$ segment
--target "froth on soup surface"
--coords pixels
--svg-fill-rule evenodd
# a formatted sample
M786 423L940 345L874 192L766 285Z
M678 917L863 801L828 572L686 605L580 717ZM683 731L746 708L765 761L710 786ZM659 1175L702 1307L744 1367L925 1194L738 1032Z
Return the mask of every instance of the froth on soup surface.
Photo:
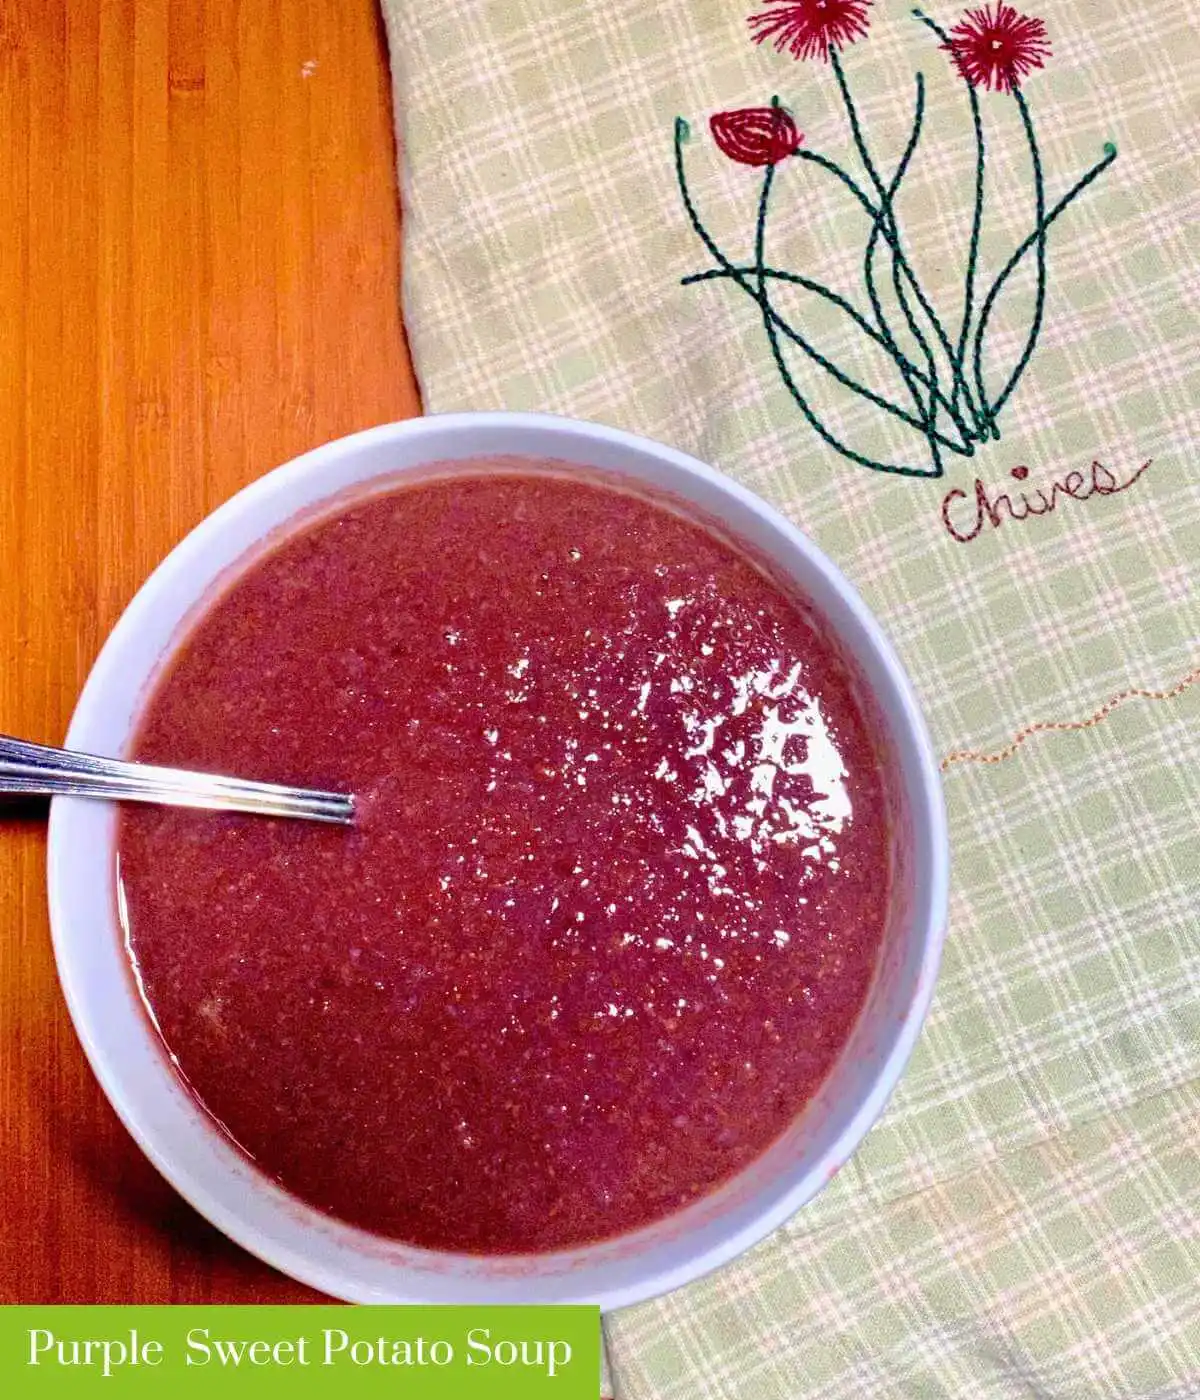
M123 811L117 842L132 956L161 1037L194 1095L259 1168L305 1201L356 1225L429 1248L490 1253L542 1251L611 1236L659 1219L712 1190L762 1153L812 1098L850 1032L869 987L884 928L891 874L883 776L855 681L811 610L711 529L665 506L570 469L501 460L474 464L363 498L280 539L201 614L148 699L134 748L138 759L356 793L359 816L354 829L140 806Z

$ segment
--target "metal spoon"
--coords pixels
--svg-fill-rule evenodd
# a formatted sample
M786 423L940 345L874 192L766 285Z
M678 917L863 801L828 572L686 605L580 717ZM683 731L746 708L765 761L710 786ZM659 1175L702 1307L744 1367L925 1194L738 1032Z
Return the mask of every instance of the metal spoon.
M352 824L354 817L353 796L236 779L105 758L39 745L0 735L0 792L33 795L69 795L298 818L334 824Z

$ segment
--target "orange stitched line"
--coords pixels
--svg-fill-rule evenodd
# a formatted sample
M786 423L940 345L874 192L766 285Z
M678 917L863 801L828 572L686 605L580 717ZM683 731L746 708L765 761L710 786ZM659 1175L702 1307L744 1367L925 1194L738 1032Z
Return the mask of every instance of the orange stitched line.
M1036 733L1083 730L1099 724L1115 709L1129 700L1137 698L1159 701L1171 700L1181 694L1200 679L1200 667L1196 667L1167 690L1131 689L1115 694L1088 718L1075 721L1045 721L1033 723L1018 733L1008 745L998 751L986 752L970 750L952 751L942 761L940 767L943 772L956 763L974 762L984 764L995 764L1012 757L1026 740Z

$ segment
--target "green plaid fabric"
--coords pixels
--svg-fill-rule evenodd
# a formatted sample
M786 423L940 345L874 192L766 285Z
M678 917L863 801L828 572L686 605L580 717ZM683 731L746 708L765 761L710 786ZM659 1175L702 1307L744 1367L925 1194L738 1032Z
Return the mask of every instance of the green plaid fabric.
M834 1184L771 1239L713 1277L606 1322L612 1377L620 1400L801 1400L805 1397L1200 1397L1200 685L1187 684L1200 664L1200 486L1194 466L1200 408L1198 111L1200 42L1184 0L1040 4L1054 54L1021 84L1035 127L1048 208L1115 143L1118 154L1048 229L1044 294L1039 299L1036 241L996 303L982 369L995 388L1017 362L1042 301L1037 350L996 420L1002 436L945 458L941 479L898 476L856 465L817 434L784 381L764 321L758 275L778 316L878 398L912 409L892 356L828 299L761 268L812 278L869 313L862 268L872 219L845 181L809 158L786 159L775 170L759 268L756 228L764 171L726 157L708 123L714 113L782 102L814 152L872 194L831 65L752 45L746 15L769 0L385 0L403 153L406 320L427 409L542 409L605 421L676 444L729 472L780 507L845 569L888 628L914 678L942 753L1005 757L952 761L945 772L955 854L951 925L939 992L916 1056L884 1117ZM924 73L924 128L894 207L917 279L957 329L970 236L976 145L964 81L906 3L872 7L869 34L840 52L858 120L887 185L913 128L916 72ZM984 91L986 213L979 245L979 297L1037 222L1031 154L1014 97ZM785 371L828 433L875 462L929 467L927 434L837 380L791 343L780 350ZM689 123L680 150L693 206L739 286L691 227L676 174L678 116ZM887 247L878 262L884 307L898 326ZM931 18L948 28L961 16L939 5ZM916 342L906 342L910 365L929 370ZM1017 520L1023 501L1056 506ZM684 287L690 273L727 272Z

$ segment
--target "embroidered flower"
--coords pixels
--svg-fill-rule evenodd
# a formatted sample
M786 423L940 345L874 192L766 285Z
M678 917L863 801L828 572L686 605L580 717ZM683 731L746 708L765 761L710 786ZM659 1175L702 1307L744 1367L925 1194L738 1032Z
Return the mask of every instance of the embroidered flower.
M774 8L750 16L748 22L753 32L753 42L760 43L773 38L776 51L782 52L787 48L796 59L820 58L828 60L831 48L839 48L864 36L868 30L867 10L872 0L763 0Z
M680 279L683 286L721 281L749 297L760 317L782 388L826 447L862 468L910 478L941 478L949 454L972 458L980 446L1001 439L999 422L1036 352L1050 300L1046 231L1118 158L1113 144L1051 206L1047 197L1043 152L1021 84L1052 55L1043 21L1020 13L1006 0L967 0L954 30L914 8L911 15L929 32L969 85L975 141L973 179L963 169L961 192L972 204L969 240L963 220L964 281L948 313L941 313L904 252L897 195L926 121L924 84L919 76L905 153L886 189L866 135L865 112L857 105L841 49L868 33L871 0L758 0L749 19L753 40L800 58L823 58L831 67L857 158L875 191L878 208L838 160L810 150L777 96L766 106L718 113L709 118L714 143L733 162L762 168L752 225L755 262L744 263L745 239L725 250L706 226L688 180L686 146L692 131L684 116L675 119L674 165L684 212L713 265ZM874 215L863 249L865 284L873 316L820 280L764 264L772 200L798 195L795 181L774 178L786 158L817 164L840 179ZM990 227L985 207L998 182L984 179L995 142L986 136L976 87L991 87L1013 96L1022 130L1008 135L1027 146L1032 183L1033 223L998 272L991 272L980 259L981 230ZM802 358L923 440L922 458L878 459L836 433L836 423L825 423L820 401L809 401ZM817 309L814 297L848 318L881 359L891 359L913 403L860 381L857 362L835 360L809 340L800 318ZM1004 378L990 349L998 328L992 316L1006 285L1023 264L1034 267L1035 289L1028 306L1023 346L1006 351ZM884 309L872 285L871 263L879 256L891 262L895 296ZM915 333L915 307L934 336L918 356L897 332L901 317ZM935 340L952 372L948 381L933 365ZM1014 493L1034 515L1044 492ZM962 542L974 537L944 515L947 530ZM801 306L785 291L799 285L809 294ZM1010 469L1013 481L1025 482L1029 470L1022 464ZM945 508L968 497L958 490L947 496ZM1073 473L1062 490L1079 498Z
M1017 89L1021 80L1034 70L1042 68L1052 53L1043 20L1023 15L1002 0L970 12L950 31L949 42L943 46L951 53L961 74L971 85L1011 93Z
M790 114L782 106L774 105L769 107L742 109L715 114L709 121L712 134L719 148L727 157L741 164L760 167L777 164L795 153L803 138Z

